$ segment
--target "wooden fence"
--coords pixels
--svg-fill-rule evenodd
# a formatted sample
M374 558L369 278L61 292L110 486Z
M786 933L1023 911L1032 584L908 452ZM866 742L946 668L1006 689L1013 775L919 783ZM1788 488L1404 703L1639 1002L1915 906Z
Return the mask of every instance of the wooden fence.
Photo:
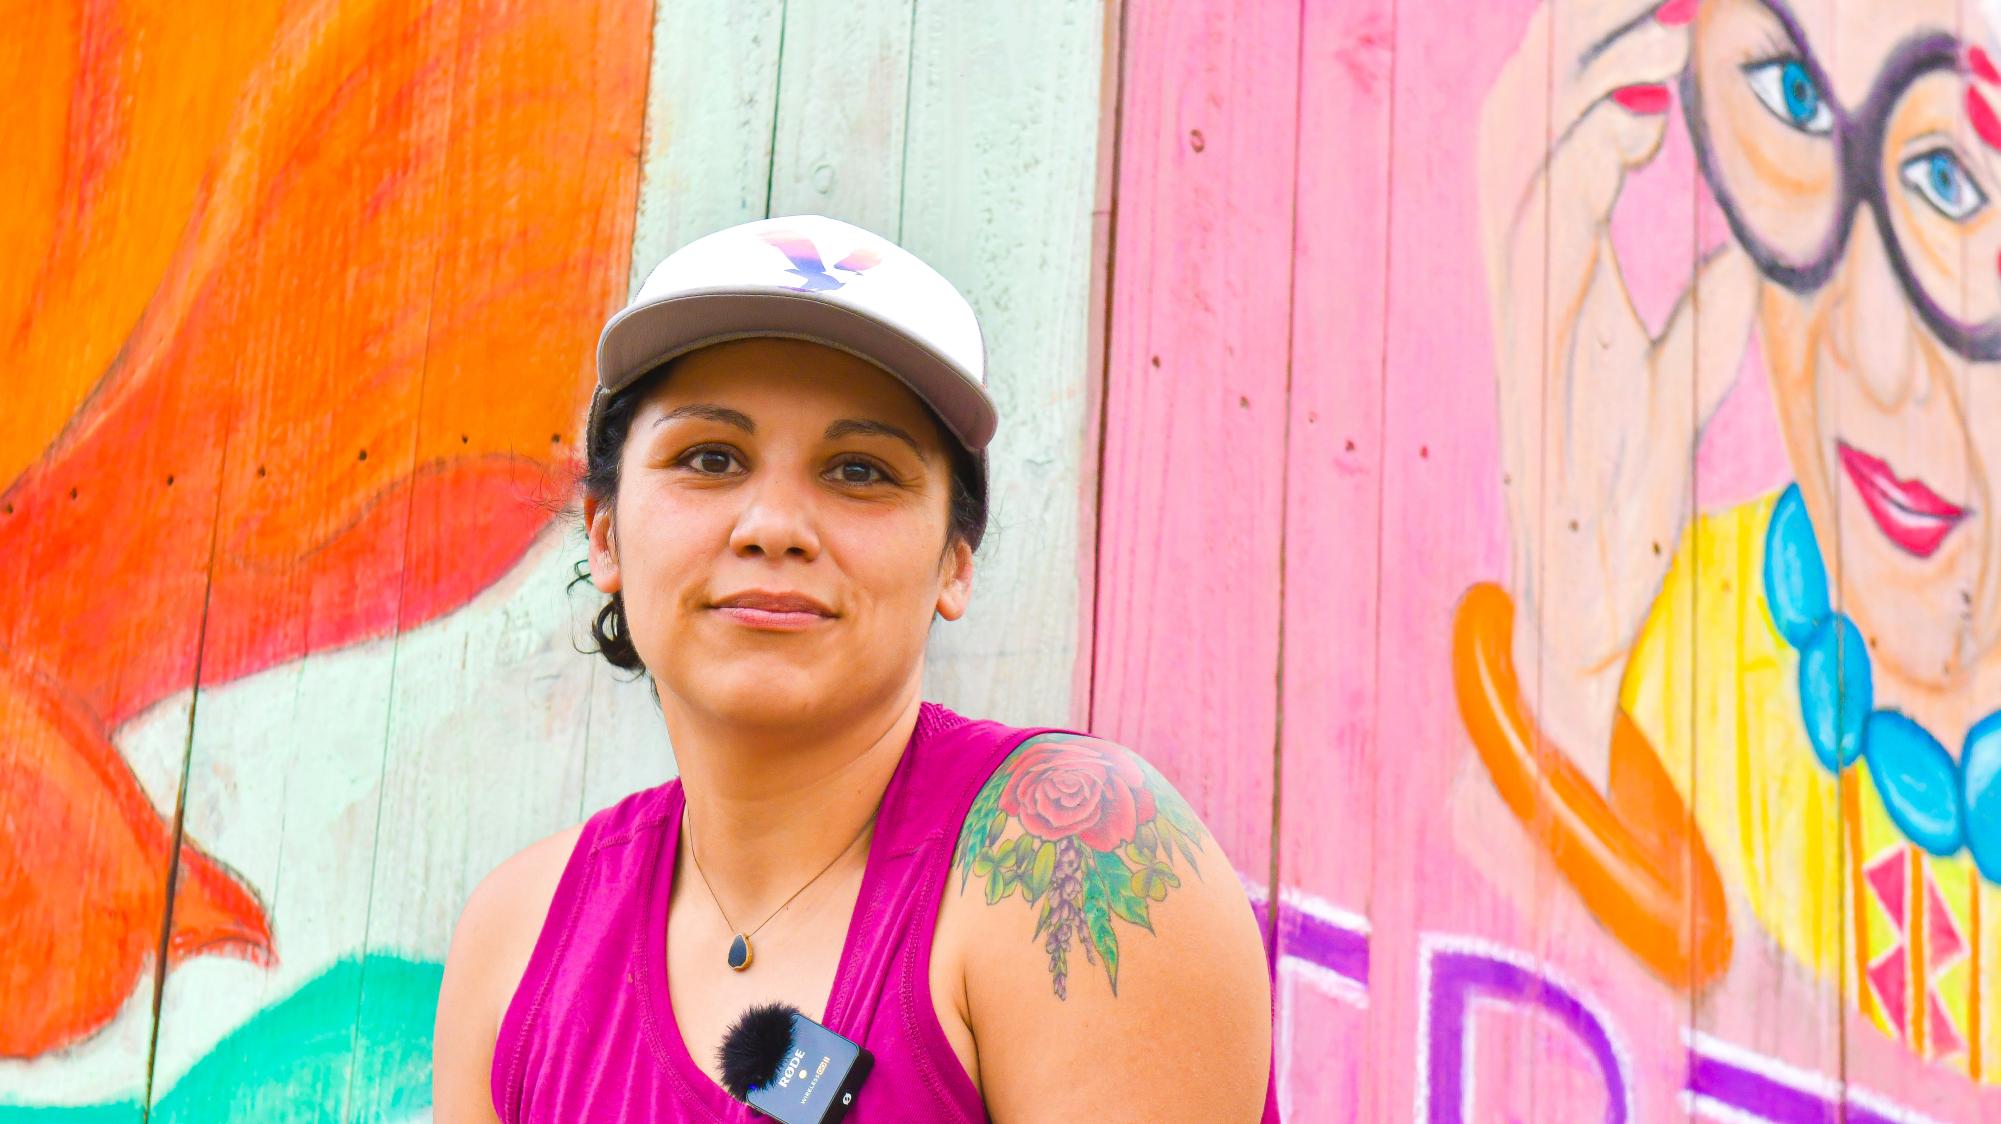
M1281 1099L1290 1120L1978 1120L2001 1112L2001 740L1978 700L2001 695L2001 537L1992 364L2001 353L1990 201L2001 200L1999 14L1972 0L1496 0L1057 0L979 7L942 0L241 4L219 9L78 1L15 6L0 79L19 115L0 237L0 328L12 342L0 465L0 1121L426 1119L436 989L452 923L476 880L518 848L673 772L648 691L577 651L594 596L567 584L584 544L566 504L597 326L666 251L704 232L765 214L828 213L891 235L952 277L981 313L1003 422L994 450L995 508L969 617L934 632L925 693L970 715L1084 726L1146 754L1191 798L1261 906L1275 964Z

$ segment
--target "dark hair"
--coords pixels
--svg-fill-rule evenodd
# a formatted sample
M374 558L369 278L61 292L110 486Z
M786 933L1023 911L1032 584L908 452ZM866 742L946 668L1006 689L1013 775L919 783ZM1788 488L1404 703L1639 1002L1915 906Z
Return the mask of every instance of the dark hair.
M615 501L620 481L619 468L621 455L639 405L673 369L672 360L647 372L610 397L594 398L586 433L585 468L580 481L584 492L606 505ZM986 489L974 457L957 441L934 411L932 415L943 435L951 466L951 483L946 551L961 540L977 552L985 533L988 511ZM614 666L624 670L643 671L643 664L631 640L621 595L615 592L593 617L590 630L600 653ZM587 561L578 561L571 586L590 580Z

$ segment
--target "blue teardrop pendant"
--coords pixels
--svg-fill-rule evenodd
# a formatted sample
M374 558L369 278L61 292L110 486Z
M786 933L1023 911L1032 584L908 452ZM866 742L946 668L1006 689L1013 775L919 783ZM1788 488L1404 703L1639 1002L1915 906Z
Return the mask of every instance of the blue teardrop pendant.
M734 937L728 952L728 966L735 971L743 971L750 966L752 959L752 949L747 935L738 932Z

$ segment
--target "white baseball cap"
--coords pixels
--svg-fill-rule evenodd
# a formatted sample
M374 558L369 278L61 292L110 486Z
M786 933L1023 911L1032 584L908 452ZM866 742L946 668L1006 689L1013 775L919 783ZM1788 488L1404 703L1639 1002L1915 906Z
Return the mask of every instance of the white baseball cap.
M985 344L971 305L944 276L893 242L856 226L823 216L801 215L751 221L706 235L673 252L651 271L635 298L605 324L597 349L597 390L593 398L593 427L600 402L666 362L703 346L739 338L777 336L807 340L859 355L901 380L929 406L977 462L984 487L986 448L998 425L997 412L985 389Z

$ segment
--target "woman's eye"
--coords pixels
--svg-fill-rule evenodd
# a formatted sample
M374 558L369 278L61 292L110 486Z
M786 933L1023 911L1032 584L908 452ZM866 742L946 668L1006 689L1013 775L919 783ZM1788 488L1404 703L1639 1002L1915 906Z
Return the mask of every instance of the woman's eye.
M874 483L887 477L882 471L868 461L850 460L839 463L834 470L839 481L845 484L862 485Z
M1830 132L1833 124L1831 109L1818 83L1800 58L1786 57L1746 66L1743 71L1753 92L1768 111L1792 128L1809 134L1820 135Z
M736 462L736 458L730 452L720 449L708 448L694 450L686 455L680 463L688 466L703 474L714 475L726 474Z
M1986 202L1986 198L1961 162L1947 149L1935 149L1907 160L1900 168L1900 177L1907 186L1919 194L1939 213L1956 222L1962 222L1981 209Z

